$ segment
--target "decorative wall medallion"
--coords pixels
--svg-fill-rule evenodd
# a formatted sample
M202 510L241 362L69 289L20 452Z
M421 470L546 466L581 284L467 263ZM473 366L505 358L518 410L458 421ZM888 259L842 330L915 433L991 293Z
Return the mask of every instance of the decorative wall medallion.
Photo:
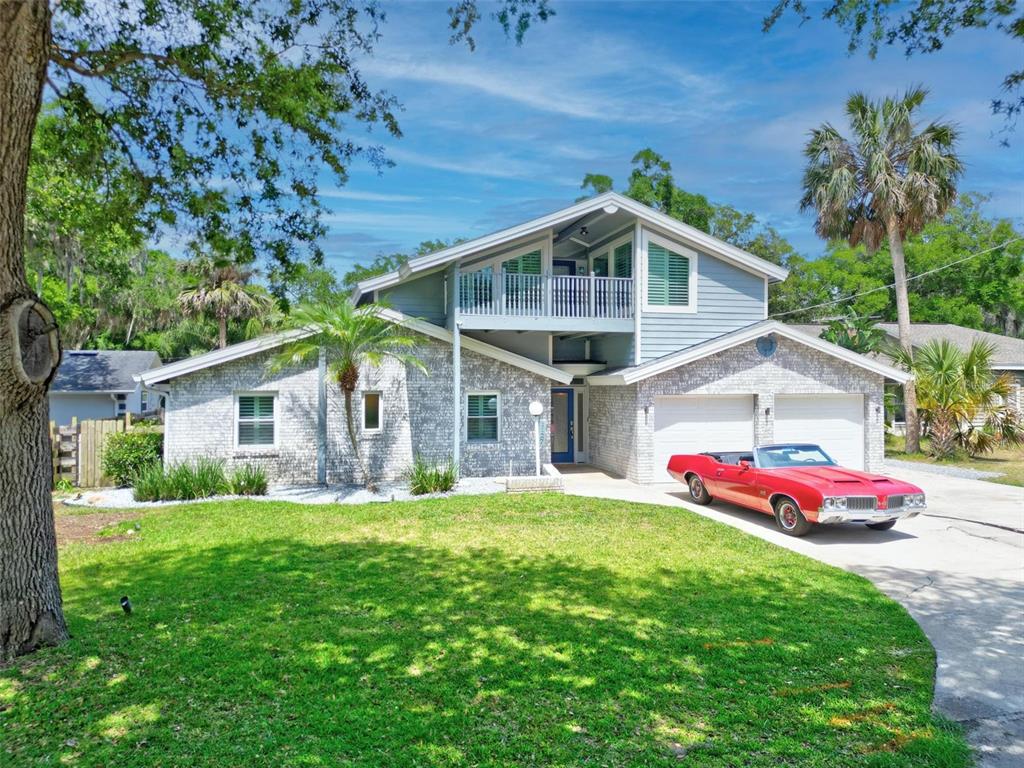
M766 358L771 357L775 352L777 348L777 341L774 335L768 335L757 338L756 342L756 348L760 355Z

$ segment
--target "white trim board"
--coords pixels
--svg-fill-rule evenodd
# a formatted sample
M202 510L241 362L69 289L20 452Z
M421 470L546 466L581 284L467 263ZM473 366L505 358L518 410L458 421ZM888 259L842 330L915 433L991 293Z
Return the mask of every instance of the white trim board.
M788 270L758 257L620 194L613 192L607 192L550 214L434 253L411 259L398 270L360 282L352 292L355 299L368 292L392 286L412 276L438 267L452 261L547 231L551 230L588 214L603 210L611 213L623 209L669 236L681 237L692 247L718 257L773 280L785 280Z
M149 386L279 347L285 343L311 335L315 329L297 329L266 336L160 367L135 376L135 380ZM572 376L556 368L463 335L460 344L466 349L564 384L571 382ZM452 331L427 321L411 318L393 309L380 309L379 314L384 318L408 329L450 344L453 339Z
M631 384L688 364L766 335L772 334L792 340L854 365L871 371L899 383L905 383L913 377L908 373L826 341L800 332L777 321L768 320L759 322L745 328L640 365L605 374L592 375L586 379L591 386L609 386Z

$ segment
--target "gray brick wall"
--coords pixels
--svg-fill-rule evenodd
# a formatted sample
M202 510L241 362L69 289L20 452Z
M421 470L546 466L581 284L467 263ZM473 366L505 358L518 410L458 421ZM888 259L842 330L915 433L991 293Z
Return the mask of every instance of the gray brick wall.
M610 387L589 387L589 463L597 467L634 480L638 479L636 443L638 430L638 420L643 414L637 407L637 385Z
M864 394L865 466L870 471L881 471L884 459L883 377L798 343L779 338L777 351L769 360L762 357L751 342L626 387L591 387L591 407L592 461L598 466L623 475L636 482L648 483L653 481L655 398L660 395L697 394L755 394L755 435L759 443L770 443L774 437L774 397L779 394ZM770 406L771 415L764 413Z
M251 462L262 464L274 482L311 483L316 481L317 415L317 372L315 363L271 375L265 365L271 353L263 353L178 378L172 382L166 421L166 459L171 463L205 456L223 459L228 467ZM452 450L452 358L450 345L426 338L416 350L428 373L388 360L379 367L364 366L353 401L357 432L372 472L382 480L400 480L417 454L434 463L450 457ZM528 412L529 401L536 399L545 404L541 440L542 459L549 457L548 417L551 381L543 377L463 349L462 360L462 392L498 391L501 403L501 439L494 443L467 443L462 432L462 473L467 476L531 474L534 466L533 421ZM278 446L271 449L235 449L235 393L261 391L277 393ZM328 381L328 482L351 482L358 477L348 438L343 394L335 382ZM383 422L379 433L362 431L362 392L374 391L382 393Z

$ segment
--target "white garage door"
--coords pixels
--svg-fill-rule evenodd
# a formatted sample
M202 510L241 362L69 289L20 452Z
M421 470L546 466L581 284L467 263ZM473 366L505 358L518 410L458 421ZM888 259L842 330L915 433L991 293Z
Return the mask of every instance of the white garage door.
M754 445L753 422L753 395L730 396L666 396L654 398L654 464L652 476L655 482L673 479L665 470L669 459L674 454L698 453L708 451L750 451Z
M841 465L855 469L864 469L864 407L862 395L802 395L798 396L775 396L775 443L802 442L818 444Z

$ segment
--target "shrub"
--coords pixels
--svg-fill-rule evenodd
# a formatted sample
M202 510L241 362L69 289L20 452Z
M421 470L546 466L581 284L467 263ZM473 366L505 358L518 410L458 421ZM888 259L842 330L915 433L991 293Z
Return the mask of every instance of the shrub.
M119 486L128 485L136 474L146 467L161 459L163 447L163 433L142 430L114 433L107 438L102 458L102 471Z
M233 471L228 481L230 488L230 493L237 495L266 495L268 484L264 469L258 465L246 464Z
M133 496L136 501L157 501L165 499L165 473L161 463L157 461L142 467L132 478Z
M450 459L441 464L434 465L426 462L417 456L409 473L408 477L410 485L410 490L413 495L419 495L431 493L440 493L452 490L456 483L456 467Z
M202 458L192 463L180 463L165 469L159 462L151 463L134 475L134 498L138 501L177 500L191 500L229 493L231 489L225 474L222 461Z

